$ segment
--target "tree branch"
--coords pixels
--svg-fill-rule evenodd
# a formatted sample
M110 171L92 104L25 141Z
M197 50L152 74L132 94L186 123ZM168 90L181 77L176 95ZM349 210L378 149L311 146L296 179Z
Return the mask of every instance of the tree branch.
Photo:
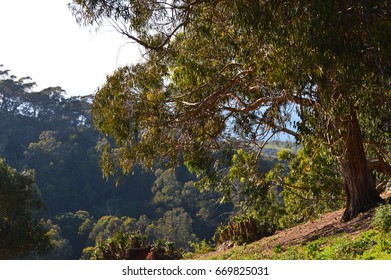
M243 106L240 108L225 107L224 109L238 113L248 113L255 110L264 105L273 104L281 104L289 102L292 102L299 105L310 107L315 106L316 102L310 99L297 96L292 96L287 94L283 94L279 96L274 96L262 97L254 101L253 103ZM240 105L244 105L244 104L241 100Z
M368 161L368 165L370 169L374 169L386 174L390 177L391 177L391 165L385 162L383 158L379 156L377 159L369 159Z

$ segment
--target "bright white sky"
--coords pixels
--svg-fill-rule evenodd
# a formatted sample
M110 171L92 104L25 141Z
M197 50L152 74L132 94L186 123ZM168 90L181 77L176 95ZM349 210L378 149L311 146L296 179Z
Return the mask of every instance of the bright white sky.
M106 75L112 73L117 67L135 62L140 58L139 52L136 46L128 43L121 35L109 28L96 32L87 27L79 27L68 8L67 4L71 0L0 0L0 64L4 65L3 69L10 69L11 73L19 78L29 75L38 86L38 90L51 86L61 86L70 95L84 95L94 93L98 87L104 83Z

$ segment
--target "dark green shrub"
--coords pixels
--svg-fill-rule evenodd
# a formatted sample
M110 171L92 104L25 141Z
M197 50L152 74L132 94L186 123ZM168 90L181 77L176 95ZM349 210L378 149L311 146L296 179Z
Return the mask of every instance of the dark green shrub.
M275 230L274 226L267 223L260 223L252 217L244 216L236 216L225 226L221 226L216 233L217 237L216 239L219 244L223 243L227 241L232 241L240 245L245 243L249 243L258 240L263 237L272 235Z
M372 226L376 229L382 232L387 232L390 230L391 226L391 204L387 204L389 205L385 205L378 207L375 211L375 213L372 222Z

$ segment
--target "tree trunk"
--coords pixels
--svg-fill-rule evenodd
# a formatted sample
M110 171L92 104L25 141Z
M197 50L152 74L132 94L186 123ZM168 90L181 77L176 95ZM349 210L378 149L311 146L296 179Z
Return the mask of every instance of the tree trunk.
M348 221L354 218L360 213L364 212L376 206L383 201L376 190L368 164L363 146L363 143L361 131L357 117L356 112L352 109L349 120L342 122L344 133L343 139L345 142L344 146L345 150L340 160L341 170L347 199L346 200L346 208L341 221Z

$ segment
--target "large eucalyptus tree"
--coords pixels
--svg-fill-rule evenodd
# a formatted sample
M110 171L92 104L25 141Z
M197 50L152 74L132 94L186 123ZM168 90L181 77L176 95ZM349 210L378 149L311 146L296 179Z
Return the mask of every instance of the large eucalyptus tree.
M108 22L119 32L145 49L144 60L136 65L120 68L107 78L106 84L98 90L94 103L94 116L96 127L116 140L115 147L105 146L102 159L103 167L107 174L117 167L128 173L135 164L150 166L157 161L168 160L175 162L182 156L188 165L207 174L220 167L209 151L225 147L228 141L243 144L248 143L255 153L261 151L264 143L273 133L282 132L292 134L305 145L310 142L327 148L338 161L346 192L346 210L342 219L347 220L383 201L375 189L370 168L375 167L391 174L390 169L391 96L390 89L391 39L390 2L385 0L328 0L258 0L79 0L74 0L69 6L79 23L98 27Z

